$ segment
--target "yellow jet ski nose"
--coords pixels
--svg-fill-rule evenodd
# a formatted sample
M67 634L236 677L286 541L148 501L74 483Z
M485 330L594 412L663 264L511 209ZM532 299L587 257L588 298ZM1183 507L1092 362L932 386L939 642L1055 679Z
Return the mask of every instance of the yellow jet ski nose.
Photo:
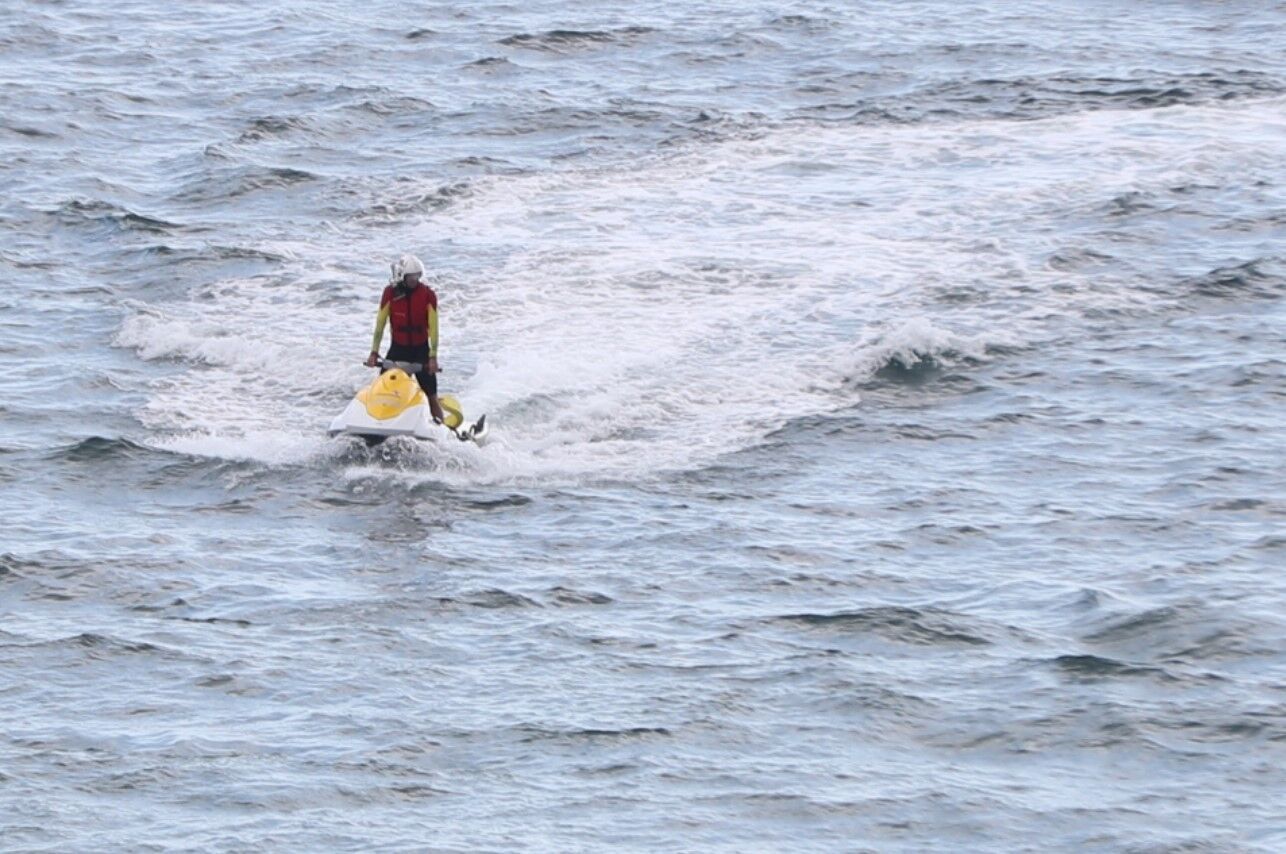
M366 388L359 392L357 397L371 417L380 420L385 420L398 416L411 407L424 403L425 398L416 380L400 369L396 368L383 373Z

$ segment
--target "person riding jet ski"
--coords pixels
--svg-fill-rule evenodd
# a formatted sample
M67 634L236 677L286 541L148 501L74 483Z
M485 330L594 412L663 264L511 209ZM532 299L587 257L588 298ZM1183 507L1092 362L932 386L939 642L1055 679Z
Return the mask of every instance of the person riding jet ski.
M421 364L423 368L414 376L427 396L431 414L436 421L443 422L444 414L437 395L438 351L438 307L436 294L422 279L426 268L415 255L406 254L393 264L390 283L383 291L377 316L371 350L365 365L376 368L380 362L378 353L386 324L391 321L391 344L385 356L386 361Z

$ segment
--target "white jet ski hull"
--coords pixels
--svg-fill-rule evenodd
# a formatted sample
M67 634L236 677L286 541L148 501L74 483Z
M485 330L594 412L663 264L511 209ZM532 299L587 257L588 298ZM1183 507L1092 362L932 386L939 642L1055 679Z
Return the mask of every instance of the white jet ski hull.
M354 399L330 424L329 432L332 436L342 434L361 436L379 440L395 436L409 436L419 439L430 439L439 429L432 420L427 405L416 406L392 418L380 420L371 417L362 403Z

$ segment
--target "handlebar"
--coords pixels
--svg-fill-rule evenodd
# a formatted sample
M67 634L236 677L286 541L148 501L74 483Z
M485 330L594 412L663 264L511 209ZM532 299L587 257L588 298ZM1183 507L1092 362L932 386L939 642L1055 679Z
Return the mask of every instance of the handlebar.
M415 374L421 372L425 366L421 363L414 363L380 359L375 364L382 370L387 370L395 368L401 369L408 374Z

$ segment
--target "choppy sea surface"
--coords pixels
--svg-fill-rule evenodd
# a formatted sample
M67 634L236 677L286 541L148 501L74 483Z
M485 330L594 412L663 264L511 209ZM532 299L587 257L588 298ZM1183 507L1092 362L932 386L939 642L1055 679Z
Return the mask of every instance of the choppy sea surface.
M1284 851L1286 834L1286 5L1281 2L714 2L470 3L10 0L0 15L0 850L386 851ZM443 387L494 423L489 447L327 439L324 427L370 374L361 366L389 262L405 251L424 257L442 302Z

